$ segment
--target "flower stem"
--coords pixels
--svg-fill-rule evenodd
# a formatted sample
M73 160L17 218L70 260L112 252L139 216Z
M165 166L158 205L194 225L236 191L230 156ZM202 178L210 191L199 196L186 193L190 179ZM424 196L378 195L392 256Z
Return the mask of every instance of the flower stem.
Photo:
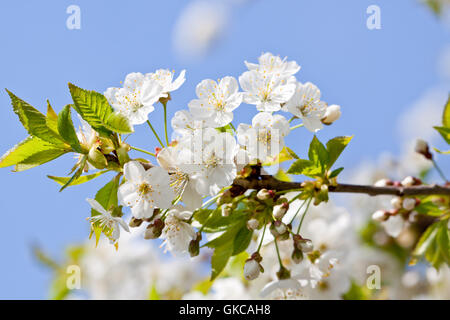
M294 120L298 118L299 117L293 116L288 122L290 123Z
M445 176L445 175L434 159L432 159L433 164L435 168L438 172L442 179L446 182L448 182L448 181Z
M262 245L264 238L266 230L266 228L267 224L264 225L263 233L261 239L261 240L258 247L256 252L258 252L259 253L262 246Z
M309 200L306 208L301 219L297 230L297 234L301 233L300 232L301 227L305 217L308 211L308 210L313 198L310 198Z
M306 203L307 201L306 199L300 206L293 218L291 219L290 224L292 224L294 220L297 216L300 211Z
M162 103L164 108L164 124L165 134L166 144L169 145L168 131L167 128L167 101L163 102L165 103Z
M143 149L138 148L136 147L130 146L130 148L136 151L138 151L155 157L157 156L155 154L150 152Z
M277 241L275 238L274 241L276 249L278 259L280 267L281 268L283 268L283 265L280 254Z
M230 126L236 134L236 132L237 132L233 124L230 122Z
M163 148L165 147L158 135L152 125L148 119L147 122L147 123L157 139L160 144Z
M304 126L303 122L302 124L299 124L295 126L291 127L290 126L290 130L293 130Z

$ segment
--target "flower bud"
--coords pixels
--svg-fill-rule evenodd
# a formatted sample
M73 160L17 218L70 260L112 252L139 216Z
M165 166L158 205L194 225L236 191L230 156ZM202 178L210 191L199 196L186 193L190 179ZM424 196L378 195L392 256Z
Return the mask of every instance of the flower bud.
M293 252L291 256L292 259L295 264L298 264L302 262L304 258L303 252L297 248L294 248Z
M88 157L88 161L97 169L102 169L106 168L108 164L107 160L103 154L103 153L99 151L95 145L89 150Z
M133 228L135 227L139 227L142 224L143 220L135 218L136 217L132 217L129 223L129 226Z
M189 253L191 257L195 257L199 255L200 251L200 242L202 238L202 237L200 233L197 233L196 238L190 241L188 249Z
M282 280L291 278L291 274L290 271L283 266L280 266L280 270L276 273L279 280Z
M275 219L280 220L283 218L287 211L289 207L289 206L288 202L283 202L282 204L276 205L274 206L273 211L273 215Z
M379 187L384 187L392 185L394 183L389 179L381 179L377 181L376 181L374 185L374 186Z
M402 186L406 187L410 187L416 184L416 181L414 177L410 176L406 177L406 178L402 180L401 185L402 183Z
M429 150L429 147L427 142L421 139L419 139L416 141L415 150L416 152L423 155L425 158L431 160L433 157Z
M286 225L282 222L278 220L276 221L275 221L271 224L270 229L271 234L276 238L281 240L285 240L289 238L289 231Z
M223 204L221 208L221 212L223 217L228 217L232 212L233 208L232 204Z
M372 214L372 219L376 221L383 222L381 221L386 221L388 219L389 215L386 211L380 210L378 210Z
M130 147L128 144L124 143L116 150L119 161L121 165L123 165L128 162L129 162L130 159L128 153L130 151Z
M115 150L114 144L113 143L110 139L102 137L100 137L98 138L100 151L104 154L108 154Z
M250 260L247 260L244 266L244 275L245 279L250 281L256 279L260 274L260 266L258 262L253 259L248 259Z
M391 204L394 209L398 209L402 208L402 198L398 197L396 197L391 200Z
M404 209L409 211L413 210L416 206L416 199L412 198L407 198L403 200L403 207Z
M258 229L259 225L259 224L258 220L253 218L253 219L248 220L247 223L247 228L252 231L253 230L254 230Z
M262 189L260 190L259 190L257 194L257 198L262 201L267 200L272 197L273 197L274 194L272 190Z
M299 242L299 245L302 252L307 253L312 252L314 247L312 241L308 239L304 239Z
M321 119L322 123L326 125L330 125L334 122L339 119L341 115L340 106L336 105L332 105L327 107L324 117Z
M144 234L144 238L148 240L149 239L155 239L160 237L162 233L162 231L164 227L164 222L160 219L156 219L153 223L149 224L146 229Z

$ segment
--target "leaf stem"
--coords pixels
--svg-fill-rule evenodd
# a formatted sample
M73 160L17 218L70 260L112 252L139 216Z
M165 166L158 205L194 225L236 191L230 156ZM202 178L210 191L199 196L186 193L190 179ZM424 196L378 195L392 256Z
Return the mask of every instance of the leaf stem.
M138 151L155 157L157 156L155 154L150 152L143 149L138 148L136 147L130 146L130 148L136 151Z
M147 123L157 139L160 144L163 148L165 147L158 135L152 125L148 119L147 122Z

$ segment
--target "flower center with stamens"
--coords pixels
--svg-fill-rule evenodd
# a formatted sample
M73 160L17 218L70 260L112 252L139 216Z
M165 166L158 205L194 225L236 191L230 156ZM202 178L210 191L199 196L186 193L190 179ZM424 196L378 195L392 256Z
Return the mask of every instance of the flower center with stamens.
M148 194L153 192L153 190L152 186L146 183L142 183L138 188L138 193L142 196L144 196Z

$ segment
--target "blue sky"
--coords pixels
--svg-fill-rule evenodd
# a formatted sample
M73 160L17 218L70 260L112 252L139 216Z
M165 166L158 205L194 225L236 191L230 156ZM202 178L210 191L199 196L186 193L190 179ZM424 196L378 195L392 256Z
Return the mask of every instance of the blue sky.
M225 75L239 76L245 69L244 60L255 61L264 50L296 60L302 67L297 79L315 83L322 89L324 101L342 105L343 117L336 124L319 133L319 138L324 140L337 135L356 135L340 162L350 171L356 162L376 157L382 151L398 152L401 144L396 126L397 120L424 91L442 83L436 71L436 62L442 50L449 42L449 34L440 21L415 0L340 0L293 1L281 0L249 1L236 8L221 40L204 59L190 62L178 59L172 47L173 26L188 1L93 1L81 0L44 2L18 0L0 2L0 33L2 44L0 52L0 88L7 88L42 111L48 98L58 111L71 100L66 86L69 81L81 87L102 92L109 86L118 86L128 72L150 72L158 68L187 69L187 82L174 94L169 106L169 117L177 110L185 108L194 95L195 85L205 78L216 79ZM3 228L0 234L0 249L3 257L0 266L0 298L46 298L50 274L36 263L31 253L31 244L37 243L54 255L60 256L66 245L85 240L89 232L85 217L90 214L84 198L94 196L97 189L109 179L104 177L82 187L74 187L60 194L55 183L46 178L45 174L66 175L74 161L70 154L53 163L21 173L13 174L7 169L0 170L2 197L0 208ZM5 152L27 135L12 110L7 94L3 90L0 94L0 153ZM366 8L376 3L381 7L382 30L366 29ZM288 144L300 154L304 153L312 135L304 129L289 136ZM81 30L66 29L66 9L71 3L81 7ZM132 143L151 150L155 144L146 127L139 127ZM243 106L235 114L235 118L247 123L254 113L253 107ZM163 129L160 110L152 114L153 122L158 129Z

